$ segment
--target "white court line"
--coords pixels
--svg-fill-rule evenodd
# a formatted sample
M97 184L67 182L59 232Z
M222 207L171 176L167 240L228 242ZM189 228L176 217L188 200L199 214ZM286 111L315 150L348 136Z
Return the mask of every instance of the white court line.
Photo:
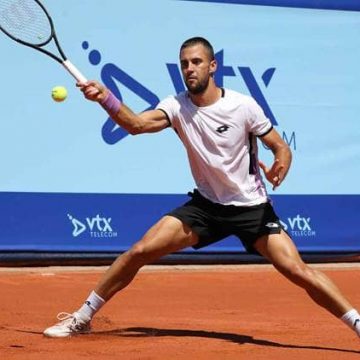
M237 265L152 265L144 266L139 272L173 272L177 271L182 272L191 272L212 271L216 272L237 271L276 271L271 264L241 264ZM88 272L92 273L95 272L100 273L105 271L110 266L50 266L48 267L0 267L0 273L28 273L32 274L39 273L45 276L51 276L57 273L75 272L84 273ZM360 262L352 262L350 263L344 263L308 264L311 267L327 270L360 270Z

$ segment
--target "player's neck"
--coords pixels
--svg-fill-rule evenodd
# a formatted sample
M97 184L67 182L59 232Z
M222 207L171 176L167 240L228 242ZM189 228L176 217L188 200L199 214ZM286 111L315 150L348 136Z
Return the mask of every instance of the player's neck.
M189 95L193 104L199 107L202 107L211 105L218 101L221 97L222 96L222 92L221 88L217 87L214 82L211 82L208 87L203 93L197 94L193 94L189 93Z

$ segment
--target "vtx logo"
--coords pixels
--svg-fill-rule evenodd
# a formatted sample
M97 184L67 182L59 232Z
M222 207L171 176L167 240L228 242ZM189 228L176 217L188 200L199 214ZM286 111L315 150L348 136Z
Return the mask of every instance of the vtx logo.
M112 219L110 218L100 217L99 214L92 218L86 217L86 222L83 222L74 217L70 214L67 215L73 226L73 229L72 233L73 237L77 237L88 229L91 233L91 234L95 231L106 233L114 232L110 224Z
M281 222L285 230L288 230L289 225L292 231L296 230L305 231L311 231L312 229L310 223L312 218L308 217L303 217L298 214L296 217L288 218L287 217L288 224Z
M264 71L260 79L257 80L250 67L237 66L237 68L224 64L224 49L215 54L218 66L217 72L215 74L215 80L218 86L224 87L224 77L232 77L241 76L250 93L256 100L262 108L265 114L271 121L273 125L279 125L261 89L261 80L266 87L268 87L276 69L277 68L269 68ZM142 111L153 109L160 101L157 95L140 82L113 63L107 63L101 67L101 78L103 83L122 101L122 96L118 86L118 83L125 87L150 105ZM102 136L105 142L109 144L115 144L123 138L128 135L127 131L117 125L108 117L102 129ZM166 66L175 90L177 94L185 90L185 87L179 66L175 63L167 63ZM89 52L89 62L93 65L98 66L101 62L101 54L98 50L94 49ZM83 50L89 50L89 44L85 40L82 44Z

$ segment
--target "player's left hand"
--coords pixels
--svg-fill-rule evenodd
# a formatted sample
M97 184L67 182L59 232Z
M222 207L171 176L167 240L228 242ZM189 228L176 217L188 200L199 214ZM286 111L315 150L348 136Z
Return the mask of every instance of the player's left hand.
M275 190L281 183L284 177L284 165L281 165L279 159L275 159L275 160L271 168L267 167L263 162L259 160L259 165L263 171L266 178L273 186L273 190Z

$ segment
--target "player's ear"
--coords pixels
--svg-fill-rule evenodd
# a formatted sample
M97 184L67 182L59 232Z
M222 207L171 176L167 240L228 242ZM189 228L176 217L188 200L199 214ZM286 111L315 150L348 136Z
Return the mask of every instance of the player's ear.
M217 62L214 58L212 61L211 59L210 65L209 72L211 76L213 76L217 69Z

